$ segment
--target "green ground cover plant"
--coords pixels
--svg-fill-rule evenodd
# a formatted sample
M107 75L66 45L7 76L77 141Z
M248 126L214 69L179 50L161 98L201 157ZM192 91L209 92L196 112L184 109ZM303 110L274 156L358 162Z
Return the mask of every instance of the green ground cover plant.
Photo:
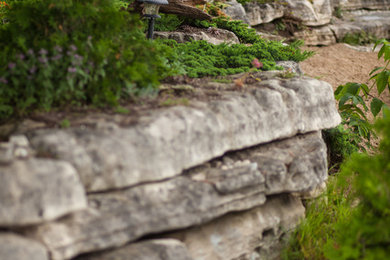
M342 86L335 92L343 113L357 115L359 119L369 126L369 132L378 134L381 139L379 150L373 155L363 152L355 152L357 143L366 138L367 133L358 129L362 127L360 120L355 124L350 124L354 119L347 115L347 122L344 115L344 124L349 125L349 129L341 125L333 133L329 133L328 138L333 138L333 143L343 146L332 150L338 152L334 155L345 159L339 172L329 178L327 191L318 198L308 202L306 218L291 237L283 253L283 259L352 259L386 259L390 248L390 190L390 110L380 99L372 99L369 109L363 98L368 95L373 88L377 89L379 96L387 87L390 91L390 74L388 68L390 61L390 53L389 42L381 39L376 45L382 42L383 46L378 53L378 59L384 57L387 66L375 68L371 73L374 84L370 87L360 84L352 83ZM375 126L371 125L362 114L364 110L357 110L362 108L377 116L382 112L383 118L377 120ZM344 131L353 131L342 135Z
M258 68L263 70L280 69L274 62L285 60L302 61L314 53L299 50L303 42L298 42L288 45L278 42L261 39L255 31L240 21L231 21L227 18L219 17L210 22L186 19L171 15L163 15L164 22L159 25L161 29L168 30L176 28L183 23L195 25L203 28L218 27L232 31L238 36L242 44L225 45L213 45L203 41L196 42L180 43L170 40L147 40L144 35L146 24L139 16L124 11L128 1L118 0L73 0L30 0L20 1L14 0L7 2L11 8L2 13L5 23L0 26L0 103L0 122L15 116L23 116L34 110L48 110L54 107L74 105L92 105L97 106L118 105L120 100L133 99L137 96L155 92L161 79L171 75L183 74L194 77L225 75L249 71L253 60L258 59L262 63Z

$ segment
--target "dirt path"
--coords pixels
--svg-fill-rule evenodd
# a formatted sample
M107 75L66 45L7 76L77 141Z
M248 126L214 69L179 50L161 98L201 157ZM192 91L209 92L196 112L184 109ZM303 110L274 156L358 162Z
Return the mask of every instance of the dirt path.
M314 56L306 60L300 64L303 71L306 75L329 82L335 90L340 85L350 82L365 83L371 86L373 82L369 82L369 72L377 66L383 66L384 64L383 59L378 61L377 52L366 52L358 51L348 47L343 44L335 44L335 45L324 47L306 47L307 50L312 50L316 52ZM390 96L388 90L381 94L381 98L386 104L390 106Z

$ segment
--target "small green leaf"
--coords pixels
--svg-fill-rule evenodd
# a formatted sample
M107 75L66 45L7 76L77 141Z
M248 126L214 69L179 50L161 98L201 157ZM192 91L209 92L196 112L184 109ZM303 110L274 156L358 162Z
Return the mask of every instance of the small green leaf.
M372 115L373 113L374 117L376 117L382 109L384 105L384 103L379 99L378 98L374 98L371 102L371 106L370 104Z
M360 90L361 84L357 83L353 83L349 82L348 84L347 82L347 93L349 93L353 95L358 95L358 94Z
M376 67L376 68L372 70L369 74L370 75L371 75L377 71L384 68L385 67Z
M389 83L389 81L390 71L381 71L383 72L379 73L376 79L377 88L379 96L383 91L384 91L386 87Z

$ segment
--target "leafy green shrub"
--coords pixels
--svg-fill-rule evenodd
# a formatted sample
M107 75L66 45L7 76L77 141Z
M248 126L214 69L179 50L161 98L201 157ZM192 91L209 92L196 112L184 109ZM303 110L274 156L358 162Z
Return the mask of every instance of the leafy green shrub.
M355 152L359 151L359 145L361 140L360 140L359 136L354 133L349 129L345 129L343 125L340 125L334 128L328 129L323 131L323 138L327 145L329 163L331 170L337 169L342 162L351 156Z
M360 31L362 32L352 33L348 33L342 38L340 42L346 43L352 45L362 45L366 44L375 43L378 39L374 36L369 34L364 31Z
M390 109L383 112L387 115L376 123L376 128L382 136L380 147L380 153L373 155L362 153L354 153L342 166L339 175L331 177L326 192L321 197L310 202L307 208L306 218L301 224L293 235L283 253L283 258L291 260L297 259L327 259L331 260L360 259L387 259L390 245L390 189Z
M348 197L348 203L353 210L350 216L342 221L334 225L335 231L332 240L328 240L324 248L325 256L329 259L387 259L390 246L390 139L390 110L386 110L387 117L381 120L376 124L376 128L382 136L382 140L380 146L380 153L373 156L365 154L355 154L351 158L342 168L340 176L339 186L344 187L351 185L353 188Z
M369 111L376 117L386 106L383 101L378 98L372 96L370 93L375 86L377 91L378 95L382 94L386 87L390 90L390 71L388 68L390 61L390 43L385 40L381 40L376 43L375 48L381 43L383 44L378 54L378 59L384 58L386 65L385 67L377 67L371 71L370 75L372 75L371 79L376 82L370 88L365 84L356 83L350 82L344 85L339 86L335 92L335 97L339 102L339 107L340 113L343 119L343 123L349 127L363 139L370 140L371 136L375 135L371 125L364 113ZM371 102L369 107L366 105L368 98L371 98ZM370 143L365 142L369 147Z
M22 115L32 109L48 109L53 106L68 104L93 104L97 105L116 104L119 98L124 98L150 91L157 87L159 79L171 74L173 64L168 64L167 58L174 54L166 45L159 45L146 39L142 30L143 26L138 16L121 11L109 0L25 0L27 1L13 1L7 15L8 22L0 28L0 47L2 51L0 55L0 120L15 115Z

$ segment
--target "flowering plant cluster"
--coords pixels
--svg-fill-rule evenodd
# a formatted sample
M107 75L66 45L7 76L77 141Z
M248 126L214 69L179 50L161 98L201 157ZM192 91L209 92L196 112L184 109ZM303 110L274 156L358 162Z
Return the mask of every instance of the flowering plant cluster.
M0 102L2 97L6 97L11 98L6 106L2 101L0 107L0 113L5 114L11 114L15 108L18 114L25 114L32 104L39 104L38 106L46 110L55 105L74 104L86 99L86 95L85 88L89 82L98 78L102 68L96 65L86 56L80 55L78 48L72 44L66 48L57 45L50 50L42 48L37 51L29 49L24 53L18 53L7 65L0 77ZM88 53L88 43L82 53Z
M111 0L85 0L81 1L63 0L26 0L12 2L11 8L7 12L7 25L0 28L0 94L0 120L7 120L11 117L23 116L37 109L47 110L51 108L66 105L92 105L96 106L117 105L120 99L128 98L156 90L160 79L174 72L175 66L168 63L167 57L172 50L167 46L147 40L142 30L143 26L138 16L118 9Z

